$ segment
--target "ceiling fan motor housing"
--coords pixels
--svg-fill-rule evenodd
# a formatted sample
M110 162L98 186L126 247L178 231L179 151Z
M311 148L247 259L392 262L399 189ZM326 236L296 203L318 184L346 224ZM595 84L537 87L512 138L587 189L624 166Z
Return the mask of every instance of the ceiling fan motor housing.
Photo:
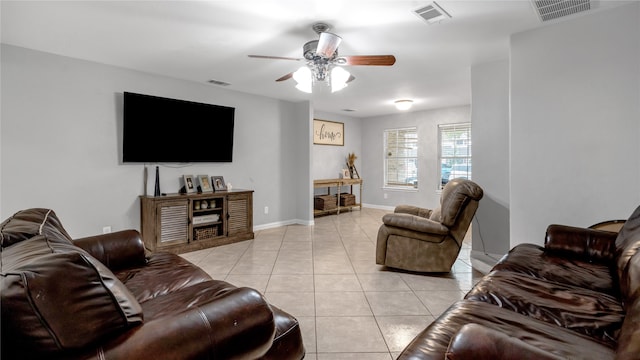
M303 55L306 60L314 60L316 53L317 46L319 41L317 40L313 40L304 44L303 49Z

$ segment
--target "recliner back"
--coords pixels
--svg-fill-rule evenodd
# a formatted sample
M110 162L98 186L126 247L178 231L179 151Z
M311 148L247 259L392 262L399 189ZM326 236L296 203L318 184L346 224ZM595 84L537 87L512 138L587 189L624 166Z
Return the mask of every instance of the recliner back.
M437 209L440 214L441 223L449 228L451 235L460 247L479 204L479 200L483 197L483 190L474 182L463 179L455 179L448 182L443 189L441 197L441 208Z
M445 186L442 192L440 201L441 205L440 212L441 223L449 228L453 225L464 210L467 203L472 200L479 201L483 195L483 190L476 184L470 181L462 181L465 179L455 179L448 182Z

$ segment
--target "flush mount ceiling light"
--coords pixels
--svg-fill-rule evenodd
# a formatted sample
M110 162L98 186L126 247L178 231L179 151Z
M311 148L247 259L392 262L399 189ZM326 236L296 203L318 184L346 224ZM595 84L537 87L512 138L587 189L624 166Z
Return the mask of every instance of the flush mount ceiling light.
M306 65L275 80L279 82L293 78L297 83L296 88L304 92L311 93L316 83L323 82L330 86L332 92L340 91L356 78L342 67L347 66L392 66L396 60L393 55L358 55L346 56L338 55L338 48L342 40L341 36L328 32L330 25L323 23L317 23L312 26L313 31L320 37L316 40L308 41L303 46L303 58L297 58L277 56L253 55L247 55L252 58L304 61Z
M403 110L401 111L409 110L412 106L413 102L412 100L404 99L402 100L398 100L394 102L395 105L398 110Z

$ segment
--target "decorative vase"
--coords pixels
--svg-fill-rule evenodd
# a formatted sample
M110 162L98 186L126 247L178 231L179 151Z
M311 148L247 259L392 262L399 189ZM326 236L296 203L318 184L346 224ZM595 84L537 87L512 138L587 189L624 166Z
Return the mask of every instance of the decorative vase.
M156 172L155 185L154 196L157 197L161 195L160 189L159 176L159 166L156 166Z

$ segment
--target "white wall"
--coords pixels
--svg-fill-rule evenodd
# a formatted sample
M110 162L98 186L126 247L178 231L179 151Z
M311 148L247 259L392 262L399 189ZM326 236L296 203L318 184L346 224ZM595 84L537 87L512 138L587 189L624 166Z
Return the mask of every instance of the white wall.
M542 244L547 224L560 223L577 226L586 226L608 219L627 218L639 202L640 167L638 138L640 123L639 95L640 87L640 4L636 3L538 29L513 35L511 41L511 133L510 246L526 242Z
M473 251L482 254L491 254L494 258L503 254L509 250L509 190L510 186L509 169L509 64L508 59L489 63L476 65L471 68L472 90L472 116L473 164L473 180L483 188L484 194L473 222L473 241L472 245Z
M311 185L296 187L296 178L308 178L309 144L304 140L310 137L310 128L296 124L310 122L309 112L300 111L300 105L268 98L240 93L203 83L188 82L20 48L2 44L1 60L1 141L0 218L6 218L18 210L31 207L45 207L54 209L71 235L77 237L100 233L103 226L111 226L114 231L127 228L139 228L139 197L143 192L143 165L121 164L122 92L128 91L235 107L236 113L233 163L194 164L186 166L160 164L161 192L178 192L181 174L198 174L221 175L236 188L254 189L254 223L257 227L297 220L312 221L311 211L299 214L299 202L308 201ZM192 131L194 141L206 140L206 134L198 133L197 125L186 123L175 131ZM149 167L148 193L153 194L154 164ZM269 206L269 214L264 214L264 206ZM306 155L307 159L295 159Z
M408 204L430 208L439 207L440 193L437 189L441 180L441 172L438 160L438 125L449 123L465 123L471 121L469 106L454 107L434 110L413 112L362 119L362 169L360 173L365 183L363 194L363 203L380 207L392 208L400 204ZM419 143L418 154L418 189L404 190L383 189L384 181L384 151L383 142L384 130L388 129L417 127ZM383 198L386 192L387 199Z

